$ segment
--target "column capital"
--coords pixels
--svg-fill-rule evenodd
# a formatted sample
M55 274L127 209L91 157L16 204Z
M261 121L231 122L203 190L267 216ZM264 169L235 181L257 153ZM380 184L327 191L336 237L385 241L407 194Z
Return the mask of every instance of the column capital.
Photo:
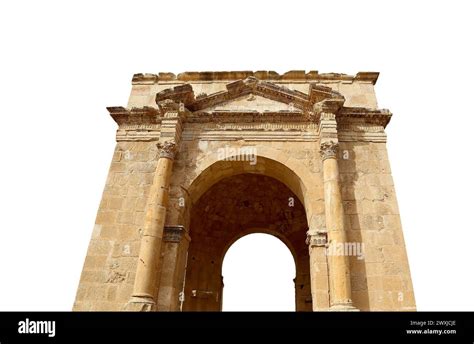
M160 152L159 154L159 158L167 158L173 160L175 156L177 150L177 146L175 142L171 141L164 141L166 142L161 142L157 143L157 148L158 148Z
M335 159L339 145L337 141L329 140L330 141L325 141L320 144L320 151L321 157L323 161L331 158Z
M174 225L172 226L164 226L163 240L164 242L179 243L184 238L188 240L190 240L189 236L186 231L183 225Z

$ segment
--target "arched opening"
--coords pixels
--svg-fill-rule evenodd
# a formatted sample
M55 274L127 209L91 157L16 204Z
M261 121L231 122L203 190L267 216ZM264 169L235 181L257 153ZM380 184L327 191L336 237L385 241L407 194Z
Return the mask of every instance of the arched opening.
M280 240L274 236L262 233L254 233L242 237L232 244L225 254L222 271L224 285L222 311L295 311L294 279L296 275L296 270L294 258L288 247Z
M222 311L223 295L223 287L222 266L225 255L230 246L240 238L250 233L268 233L282 241L293 255L296 271L290 279L290 283L294 279L292 291L288 297L293 299L297 306L292 308L301 311L307 311L312 309L309 270L309 259L308 248L305 242L308 225L305 208L297 195L284 183L270 176L246 172L225 177L212 184L193 204L190 213L190 232L191 240L189 247L185 281L183 311ZM261 255L265 256L265 248L261 248ZM252 284L252 278L247 278L246 282Z

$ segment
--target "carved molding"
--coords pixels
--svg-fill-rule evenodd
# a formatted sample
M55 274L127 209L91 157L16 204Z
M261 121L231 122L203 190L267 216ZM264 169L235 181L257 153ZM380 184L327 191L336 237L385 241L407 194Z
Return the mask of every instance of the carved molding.
M345 99L340 97L335 97L335 96L318 102L314 104L313 108L313 112L316 114L327 113L331 113L335 114L339 112L339 111L343 106Z
M308 231L307 233L306 244L310 247L327 247L328 242L327 237L327 233L323 231Z
M197 112L192 114L187 118L186 122L191 123L269 123L284 123L295 122L306 123L309 121L299 112L282 111L276 112L266 112L248 111L244 112L230 111L217 111L213 112Z
M170 141L166 141L163 143L157 143L157 146L160 151L159 156L159 158L165 158L174 159L177 150L177 146L175 142Z
M198 140L221 141L243 140L250 141L288 141L315 142L319 137L317 131L318 129L317 124L308 122L290 122L267 121L263 122L246 122L226 123L214 122L202 124L200 123L188 123L182 134L182 139L186 141Z
M336 103L341 104L345 101L342 95L328 87L312 83L309 86L309 94L287 88L287 87L263 80L260 80L253 76L231 82L225 86L228 91L222 91L211 94L201 94L196 98L193 89L190 84L179 85L159 92L156 96L156 102L161 109L162 103L166 100L182 104L188 109L193 112L201 111L238 98L246 95L259 96L286 104L290 104L304 113L307 117L312 115L313 107L315 103L322 102L330 104Z
M182 133L182 139L186 141L191 141L196 139L213 141L232 140L244 139L250 141L295 141L314 142L321 139L317 124L305 122L244 122L226 123L213 122L205 124L194 123L187 125L185 129ZM356 123L350 124L338 125L338 133L332 138L338 140L338 142L386 142L387 137L383 126ZM161 125L123 125L117 130L116 137L117 142L139 142L156 141L160 139L161 135ZM325 135L324 139L331 139L329 135Z
M251 132L255 131L270 132L274 131L297 132L314 131L318 129L317 124L313 123L295 121L297 122L269 121L265 121L251 122L243 121L241 122L210 122L203 125L200 123L190 123L186 126L186 130L203 131L247 131Z
M386 142L387 136L383 125L374 123L368 122L363 118L341 118L337 124L338 138L338 142L356 141L363 142Z
M338 143L334 141L330 140L332 141L326 141L321 143L320 147L320 151L321 157L323 161L330 158L336 158L338 147Z
M297 71L291 71L281 76L268 72L240 72L190 73L182 80L195 80L226 80L240 75L241 79L227 83L226 90L210 94L200 94L196 98L191 84L183 84L158 92L156 96L156 107L131 108L117 107L107 108L119 127L117 131L117 141L141 141L166 140L179 142L181 133L186 124L205 124L200 130L209 130L206 124L234 124L239 126L238 130L244 133L239 136L253 137L257 140L278 139L276 134L256 135L245 131L261 130L266 131L271 129L260 125L276 124L284 131L293 131L293 134L281 134L281 139L291 136L291 140L314 140L355 141L359 140L384 142L386 138L384 129L391 119L391 113L387 110L347 107L343 107L344 99L342 95L328 87L318 84L309 82L309 90L308 94L279 85L265 80L292 80L298 78L308 82L322 77L322 75ZM253 97L258 96L292 106L288 110L274 111L250 111L212 110L212 107L243 96ZM157 80L176 80L176 75L162 73L158 75L141 75L135 79L153 83ZM375 80L378 73L360 73L352 79L366 82L371 79ZM319 124L319 131L306 133L305 124ZM342 75L332 74L328 78L338 78ZM298 123L302 125L301 129L295 127ZM212 140L215 134L210 134ZM255 129L250 125L255 125Z
M218 122L226 122L230 123L243 122L310 122L307 117L303 116L301 111L258 112L253 110L252 112L220 111L208 112L200 111L199 112L189 113L185 121L193 123ZM136 108L129 109L122 107L107 107L111 116L119 126L125 128L126 125L137 125L160 124L164 118L162 110L150 107ZM339 124L354 123L359 118L359 123L374 124L386 127L390 120L392 115L389 110L383 109L378 110L363 108L351 108L343 107L337 113L336 118ZM173 102L167 101L160 104L162 109L179 111L179 104ZM330 119L325 117L327 113L323 112L317 116L322 119Z
M157 124L161 123L162 117L158 109L150 107L136 108L129 109L122 107L107 107L107 109L114 120L119 126L127 124Z
M116 135L117 142L128 141L156 141L160 139L176 140L175 134L168 137L170 125L185 129L187 139L198 138L214 140L219 140L219 131L222 135L221 139L238 139L242 138L258 140L278 140L287 139L293 141L314 141L321 139L343 141L357 141L386 142L386 134L384 129L392 114L386 110L378 110L342 108L337 115L330 113L322 113L318 115L321 120L309 120L300 113L290 112L268 112L264 113L250 112L230 112L222 111L211 113L203 112L189 113L185 116L180 116L178 122L168 123L168 119L173 120L175 118L165 117L156 109L151 108L129 109L121 107L108 108L114 120L119 124ZM337 125L334 119L335 115L337 119ZM162 128L167 129L162 134ZM227 130L229 133L221 133Z
M184 226L166 226L164 227L163 240L164 242L179 243L182 239L187 237L186 232Z
M330 112L321 112L320 117L320 121L332 121L336 119L336 115L334 113Z
M186 141L200 140L207 141L233 141L244 140L249 142L253 141L276 142L314 142L318 140L318 137L316 133L306 132L302 133L288 132L240 132L236 131L218 132L190 132L188 131L183 133L183 140Z
M343 107L337 114L337 120L340 125L348 121L353 122L357 119L360 119L360 122L374 124L382 126L384 128L388 125L391 119L392 114L389 110L385 109L372 109L353 107Z
M188 84L182 84L184 85L179 85L172 88L166 89L157 93L155 99L157 104L165 100L171 100L179 104L179 103L188 104L192 103L195 99L194 92L192 86Z
M319 128L320 141L328 141L332 140L337 141L338 139L338 133L337 126L336 117L335 113L325 111L320 113Z
M179 111L180 107L180 103L170 99L168 99L161 101L157 101L158 108L162 116L164 116L169 112L177 113Z
M186 72L176 75L172 73L146 74L141 73L133 75L132 84L154 84L163 81L182 81L186 82L193 81L211 81L244 79L250 77L254 77L263 80L274 80L283 81L287 80L296 81L327 81L329 82L340 81L352 83L353 82L368 82L375 84L379 76L379 72L358 72L355 76L338 73L320 73L314 70L307 72L299 70L293 70L282 74L272 71L235 71L213 72Z
M116 139L118 142L133 141L140 141L144 142L149 141L155 141L159 139L161 134L161 125L157 124L153 125L144 124L146 125L139 124L135 125L123 125L117 130L116 135Z

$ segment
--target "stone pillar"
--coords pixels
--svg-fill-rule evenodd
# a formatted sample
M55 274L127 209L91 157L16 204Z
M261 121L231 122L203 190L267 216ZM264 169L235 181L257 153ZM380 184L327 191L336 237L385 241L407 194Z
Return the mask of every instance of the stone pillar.
M157 311L180 311L180 304L179 295L183 290L184 278L187 254L190 238L184 227L185 226L165 226L163 240L163 262L157 304Z
M145 215L144 225L141 239L140 248L132 297L126 307L127 310L138 311L151 311L156 309L156 295L160 262L161 245L168 201L168 193L173 161L176 150L176 143L169 141L156 144L160 150L158 162L152 186L149 193Z
M307 233L307 237L306 242L309 246L310 268L310 280L312 303L312 307L313 311L327 311L329 308L329 296L328 289L329 285L328 278L328 271L326 251L327 245L327 235L326 231L310 229Z
M328 256L330 289L330 309L340 311L356 310L352 305L351 293L350 270L349 258L344 249L346 241L346 236L344 220L344 211L340 188L338 164L336 155L338 146L337 140L330 140L321 142L320 151L323 163L324 196L325 202L325 215L329 246Z
M160 280L160 276L162 241L168 203L168 196L173 163L177 149L181 139L183 124L187 111L182 103L178 103L170 99L166 99L157 103L161 117L160 141L157 145L159 152L159 157L152 186L151 186L148 197L137 265L132 296L124 309L134 311L151 311L156 310L157 296Z
M338 137L336 117L336 113L343 103L337 101L335 102L327 102L320 107L320 121L319 125L320 137L320 151L322 162L324 189L325 216L328 246L326 250L329 276L329 286L330 310L341 311L345 311L358 310L352 306L351 292L350 269L349 258L344 249L346 246L346 236L344 218L344 212L341 191L337 158L338 142Z

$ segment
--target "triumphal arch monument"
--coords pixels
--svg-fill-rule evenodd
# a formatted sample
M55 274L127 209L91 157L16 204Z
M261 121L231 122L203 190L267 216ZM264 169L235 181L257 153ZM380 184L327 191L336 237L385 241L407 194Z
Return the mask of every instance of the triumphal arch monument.
M362 71L353 76L344 74L292 71L282 74L269 71L230 71L145 74L134 74L128 105L106 108L117 125L116 146L85 261L73 310L186 311L218 311L222 309L225 281L222 275L222 263L227 249L242 236L252 233L268 233L280 239L292 253L296 268L294 283L296 311L346 311L415 310L415 301L394 186L387 154L385 129L393 115L387 110L378 108L374 88L379 73ZM269 253L261 246L262 257Z

